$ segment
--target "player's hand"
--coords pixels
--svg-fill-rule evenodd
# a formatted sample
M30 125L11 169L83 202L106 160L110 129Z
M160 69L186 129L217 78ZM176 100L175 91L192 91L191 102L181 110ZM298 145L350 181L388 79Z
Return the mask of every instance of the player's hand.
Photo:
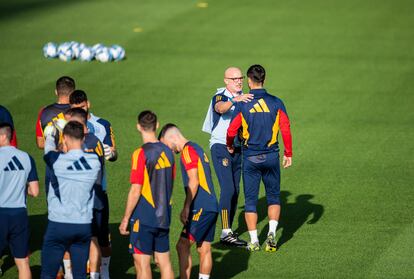
M283 159L283 168L287 168L291 166L292 164L292 157L290 157L284 156Z
M188 207L184 207L182 211L181 210L180 218L181 222L185 225L188 221L189 212L189 208Z
M127 230L128 226L129 220L125 218L123 218L119 227L120 234L123 235L129 235L129 231Z
M107 144L103 144L104 150L105 159L108 160L112 158L113 156L112 148L108 145Z
M57 131L56 127L53 125L49 125L47 126L46 126L43 132L44 137L46 138L50 136L52 137L56 137L55 136L57 132Z
M63 133L63 130L65 126L67 123L68 122L64 119L58 119L54 121L53 120L53 124L60 133Z
M248 93L246 94L240 95L236 97L235 97L232 99L236 102L242 102L246 103L250 102L253 98L253 94Z
M229 147L228 145L227 148L227 149L230 154L233 154L234 152L234 146Z

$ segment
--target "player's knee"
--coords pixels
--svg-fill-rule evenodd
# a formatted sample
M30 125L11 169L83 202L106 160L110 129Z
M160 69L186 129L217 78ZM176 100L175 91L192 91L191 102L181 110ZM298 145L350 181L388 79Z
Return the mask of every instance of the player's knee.
M184 250L189 249L189 243L186 243L190 241L188 241L181 238L180 238L176 245L176 248L177 252L183 251Z
M25 258L15 258L15 263L19 271L21 270L25 270L30 268L29 263L29 258L27 257Z
M201 255L206 255L210 253L211 253L211 247L210 245L206 245L204 242L203 245L198 246L197 248L197 252Z

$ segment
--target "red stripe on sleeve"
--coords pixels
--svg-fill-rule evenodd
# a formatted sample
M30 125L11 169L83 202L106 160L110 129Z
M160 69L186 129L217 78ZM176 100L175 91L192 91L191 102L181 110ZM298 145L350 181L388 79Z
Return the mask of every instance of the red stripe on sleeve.
M227 132L226 143L229 147L233 146L234 139L236 136L240 127L241 127L242 123L242 118L241 111L231 122L228 128Z
M132 164L130 176L130 183L133 184L138 184L143 185L144 181L144 170L145 172L146 159L145 154L143 149L140 149L136 151L135 152L139 152L138 156L135 155L135 153L133 154L132 159Z
M199 167L198 166L198 161L199 157L197 153L193 147L189 145L187 145L183 150L181 155L181 159L184 165L186 171L187 171L191 169Z
M36 123L36 137L43 137L43 132L41 122L41 117L43 110L43 108L39 111L38 116Z
M284 146L284 155L287 157L292 157L292 138L290 128L290 122L288 117L285 112L279 109L279 113L280 117L279 120L279 125L283 140Z

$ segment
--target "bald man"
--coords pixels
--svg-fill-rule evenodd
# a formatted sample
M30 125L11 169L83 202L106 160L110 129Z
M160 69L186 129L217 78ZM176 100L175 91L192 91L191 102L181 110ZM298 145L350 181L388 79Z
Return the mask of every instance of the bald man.
M199 279L209 279L213 264L211 249L211 244L214 239L215 230L218 213L218 204L211 175L211 171L209 161L207 156L199 145L186 139L176 125L169 123L164 126L159 135L160 141L168 146L174 153L181 153L180 159L182 176L186 196L183 208L180 215L180 219L184 226L181 234L176 246L179 258L180 279L189 279L191 275L192 263L191 250L191 246L196 244L199 257Z
M222 223L222 231L220 239L221 243L228 246L244 247L248 244L232 231L232 224L236 212L241 172L241 150L240 146L236 148L234 153L230 154L226 147L226 135L228 127L232 118L236 103L241 102L250 102L254 95L242 93L244 76L239 68L235 67L230 67L225 70L224 77L225 88L219 88L213 98L202 129L203 131L211 134L210 143L211 155L216 174L221 188L219 205Z

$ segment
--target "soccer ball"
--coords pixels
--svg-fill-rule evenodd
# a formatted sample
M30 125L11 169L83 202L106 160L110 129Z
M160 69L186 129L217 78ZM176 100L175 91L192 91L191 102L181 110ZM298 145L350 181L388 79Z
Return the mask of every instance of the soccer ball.
M61 44L60 44L58 48L58 54L63 53L64 53L69 49L71 49L71 44L66 42Z
M92 46L92 51L95 53L100 49L104 47L104 45L103 45L99 43Z
M70 47L73 52L73 57L76 59L78 57L79 53L79 43L75 42L71 42Z
M72 49L74 53L74 57L77 59L81 58L80 57L80 55L81 51L87 46L83 43L77 43L74 45L72 45Z
M54 58L58 56L58 54L57 45L55 43L51 42L48 43L43 46L43 51L44 57L49 58Z
M94 57L94 53L91 48L87 47L85 47L80 50L78 58L82 61L91 61Z
M114 45L109 48L111 49L109 49L112 56L113 60L118 61L124 59L125 55L125 51L121 46L117 45Z
M59 59L66 62L70 61L74 58L73 51L71 48L64 48L64 49L59 51Z
M104 63L109 62L112 60L112 56L108 48L105 47L101 47L96 51L95 58L97 60Z

